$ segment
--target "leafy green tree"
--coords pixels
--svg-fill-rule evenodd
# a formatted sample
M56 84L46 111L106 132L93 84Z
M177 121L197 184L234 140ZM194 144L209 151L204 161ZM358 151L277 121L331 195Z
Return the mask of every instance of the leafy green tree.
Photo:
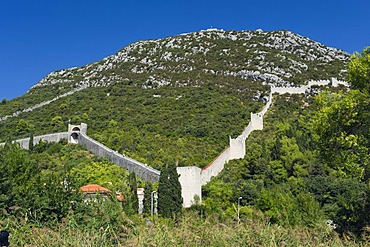
M34 140L34 134L32 133L30 134L29 145L29 151L32 152L34 148L34 142L33 144Z
M60 116L56 116L52 118L50 123L53 127L57 128L58 127L63 126L63 118Z
M326 216L337 224L340 231L350 231L359 234L364 227L370 224L370 218L368 211L370 208L370 202L369 198L370 194L369 186L353 178L346 179L333 177L334 176L320 176L316 177L311 177L306 179L306 188L314 195L324 211Z
M347 178L352 177L367 180L369 176L370 150L370 97L366 94L357 90L352 90L346 94L333 94L325 93L320 95L316 101L322 106L315 115L313 119L314 123L314 129L318 136L320 154L323 161L333 169L336 176Z
M295 196L287 185L274 185L271 187L262 189L259 199L257 201L257 207L263 211L269 216L272 223L277 223L285 225L300 225L313 226L319 222L323 217L323 213L318 202L316 200L310 193L303 191L296 195Z
M20 135L23 135L30 132L34 130L34 125L32 124L28 121L23 119L20 119L18 122L17 126L16 124L16 133Z
M351 60L348 66L348 79L350 83L352 88L366 91L370 94L370 47L366 47L361 53L356 53L352 55Z

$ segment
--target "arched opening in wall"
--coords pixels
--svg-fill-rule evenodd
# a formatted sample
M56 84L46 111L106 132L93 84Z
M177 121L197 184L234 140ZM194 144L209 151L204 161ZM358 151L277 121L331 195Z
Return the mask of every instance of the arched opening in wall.
M80 128L79 127L75 127L71 130L74 131L80 131Z
M78 144L78 133L72 133L71 136L71 143L74 144Z

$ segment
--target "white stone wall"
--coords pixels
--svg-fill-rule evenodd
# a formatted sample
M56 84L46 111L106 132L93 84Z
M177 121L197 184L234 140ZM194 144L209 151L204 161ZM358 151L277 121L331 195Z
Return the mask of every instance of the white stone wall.
M255 130L262 130L263 128L263 116L259 113L251 113L251 119L252 127L252 131Z
M287 93L292 94L302 94L306 92L306 90L310 87L306 86L303 86L299 87L271 87L271 92L274 93L283 94Z
M46 141L49 142L58 142L63 139L67 139L68 137L68 132L59 132L61 133L57 133L49 134L45 135L35 136L33 140L33 144L35 145L40 142L40 140ZM19 143L21 147L25 149L29 149L29 144L30 138L23 138L25 139L21 139L14 141L18 143ZM0 143L1 146L3 146L6 144L4 143Z
M201 178L202 180L201 185L205 185L210 181L212 177L217 176L223 169L225 164L231 160L244 158L246 154L245 142L248 137L252 131L257 130L263 130L263 117L271 105L272 99L272 92L270 92L269 98L261 112L257 113L251 113L251 119L249 123L240 136L234 139L230 137L230 144L229 148L225 149L214 161L201 171Z
M216 176L223 170L225 164L229 161L230 153L230 148L227 148L209 165L201 170L201 185L205 185L207 183L211 180L211 177Z
M53 102L59 99L73 94L86 88L87 88L86 86L82 86L64 94L57 96L54 98L50 100L42 102L31 107L18 111L14 112L13 114L0 117L0 122L6 120L6 119L19 116L21 113L30 112L36 109L40 108Z
M310 87L315 86L327 86L331 84L334 87L341 85L348 87L350 87L348 83L344 81L338 80L336 78L332 78L329 80L318 80L314 81L314 80L309 81L307 85L305 85L298 87L271 87L271 93L286 94L284 93L295 94L302 94L306 92Z
M263 117L271 105L272 104L272 100L273 94L271 89L270 91L269 98L266 104L263 109L259 114Z
M245 139L241 138L237 137L239 138L234 139L230 137L229 144L230 142L230 152L229 159L225 161L227 162L230 160L243 158L245 155Z
M194 204L194 197L195 195L199 196L200 201L200 203L202 198L201 189L201 169L197 167L191 166L193 167L177 167L177 172L180 176L179 179L180 185L181 183L183 202L183 207L187 208Z
M307 89L314 85L321 86L332 84L334 87L340 85L348 86L348 82L340 81L333 78L329 80L309 81L307 85L299 87L271 87L271 91L267 102L261 112L257 113L251 113L251 120L240 136L235 139L230 138L230 146L223 151L213 162L203 169L196 167L178 167L177 171L180 176L179 180L182 187L183 207L189 207L193 204L194 196L198 194L200 201L202 197L201 192L201 186L206 184L210 181L212 177L217 176L223 169L225 164L230 160L244 158L246 154L245 151L245 141L253 130L263 130L263 119L264 115L268 110L272 103L272 97L273 93L283 94L287 93L292 94L300 94L305 93ZM99 156L108 158L109 160L118 165L125 166L129 171L133 171L144 180L151 181L158 181L161 172L151 167L116 152L87 136L86 134L87 124L81 124L78 134L78 143L82 145L87 149ZM58 133L47 135L34 137L35 144L41 139L51 142L66 138L71 138L72 130L74 126L69 126L69 132ZM28 148L29 138L16 141L24 148ZM0 121L5 119L0 118Z

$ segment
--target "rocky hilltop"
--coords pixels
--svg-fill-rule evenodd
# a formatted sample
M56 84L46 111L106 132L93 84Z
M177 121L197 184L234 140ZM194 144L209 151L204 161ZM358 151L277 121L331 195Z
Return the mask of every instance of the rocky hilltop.
M251 31L227 31L214 29L207 30L154 40L138 41L124 48L115 54L100 61L77 68L65 69L53 72L48 75L34 86L33 89L40 87L57 84L59 88L72 88L84 86L107 86L118 82L139 85L145 88L158 87L171 84L180 86L193 85L202 84L201 75L205 74L231 76L254 80L264 83L269 83L279 86L299 85L310 79L326 79L330 77L344 78L346 74L345 66L349 58L349 54L336 48L331 48L310 39L288 31L281 31L265 32L261 30Z

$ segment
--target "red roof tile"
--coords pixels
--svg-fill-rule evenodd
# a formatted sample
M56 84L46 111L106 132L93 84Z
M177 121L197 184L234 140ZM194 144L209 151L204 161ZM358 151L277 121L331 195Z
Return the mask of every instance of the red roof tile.
M106 193L111 191L106 188L96 184L90 184L88 185L83 186L79 189L83 192L98 192L102 193L102 192Z

